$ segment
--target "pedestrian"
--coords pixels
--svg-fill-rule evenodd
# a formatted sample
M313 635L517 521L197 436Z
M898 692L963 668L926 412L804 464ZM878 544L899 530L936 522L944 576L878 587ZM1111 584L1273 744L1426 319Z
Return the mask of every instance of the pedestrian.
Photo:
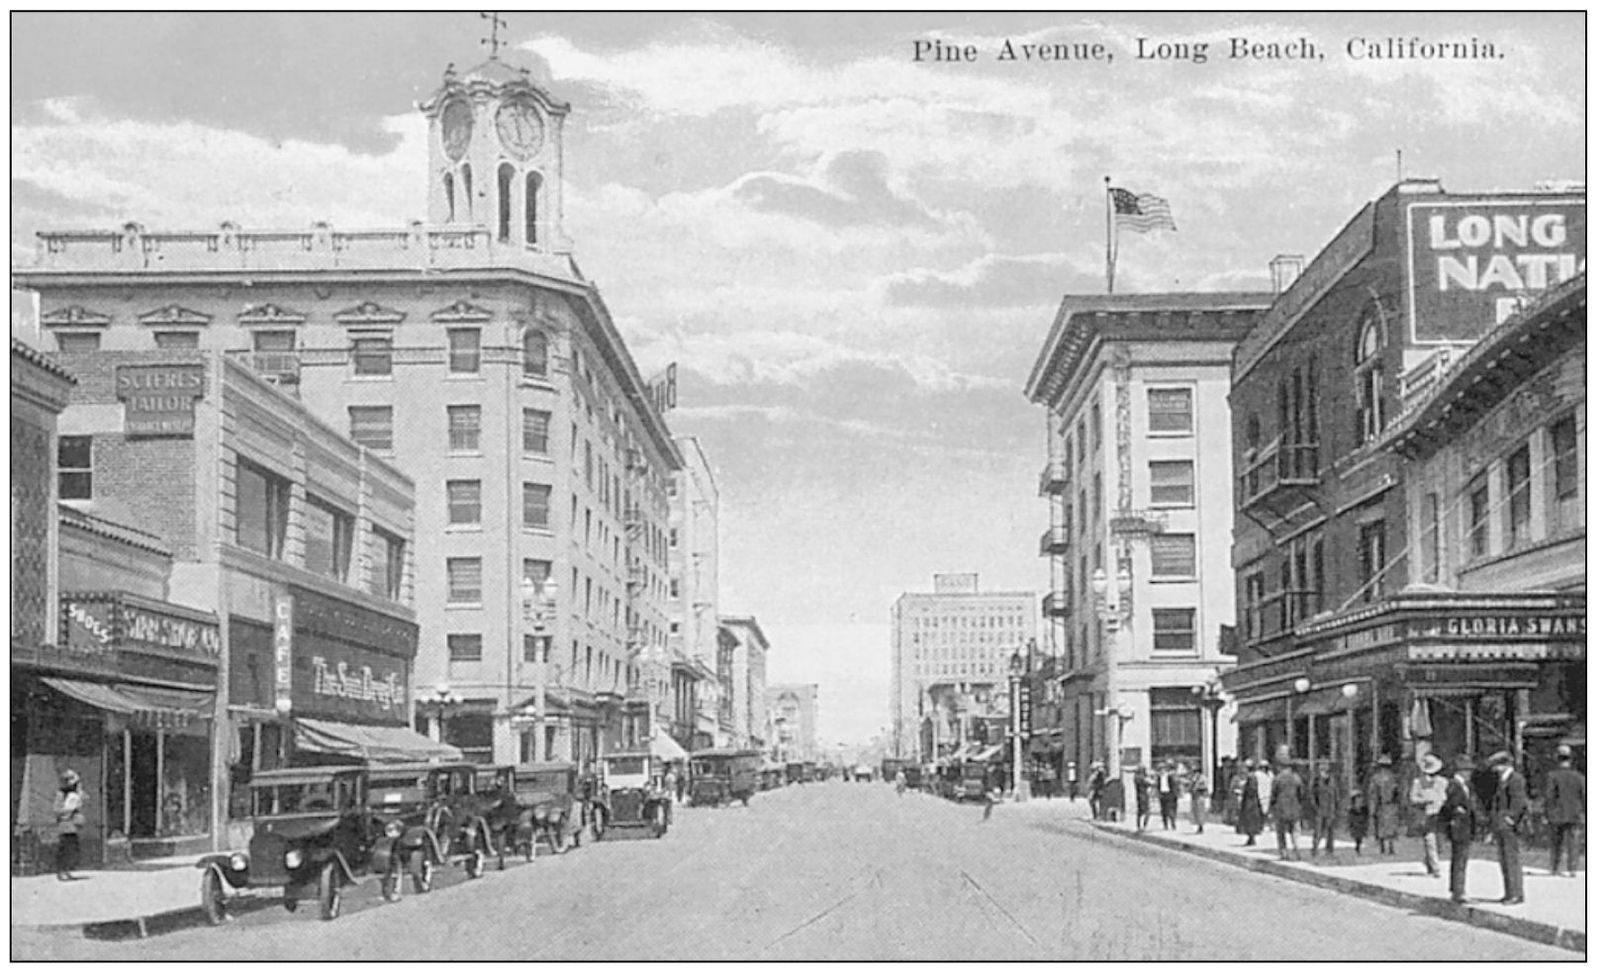
M1103 764L1096 761L1091 767L1089 791L1090 810L1094 821L1103 821L1106 817L1104 806L1103 791L1106 779L1106 774Z
M1266 811L1262 804L1258 778L1253 770L1246 773L1242 789L1236 831L1246 836L1245 846L1255 846L1258 835L1263 831Z
M1490 821L1497 845L1502 874L1504 895L1500 903L1510 905L1522 904L1524 900L1524 886L1519 833L1521 824L1529 808L1524 777L1515 769L1512 753L1503 750L1489 756L1488 763L1497 775L1498 779L1490 814Z
M57 835L56 866L57 879L63 881L74 881L82 879L72 873L78 868L80 845L79 834L86 821L83 810L84 800L79 776L74 770L66 769L60 776L60 790L54 804L54 810Z
M1436 878L1440 877L1438 845L1438 813L1443 808L1448 780L1440 774L1443 764L1435 754L1428 753L1419 761L1419 774L1413 780L1408 792L1408 801L1411 806L1410 834L1420 834L1422 839L1424 864L1429 876Z
M1544 796L1544 812L1551 835L1551 874L1560 875L1562 854L1566 848L1568 877L1576 877L1578 854L1578 836L1585 823L1585 777L1573 768L1572 748L1565 744L1557 748L1556 756L1558 766L1548 774Z
M895 789L897 794L901 796L905 793L907 785L907 780L904 772L900 769L895 776Z
M992 810L998 799L998 793L997 789L989 789L984 794L984 807L982 820L986 821L990 819Z
M1270 809L1274 819L1280 859L1299 861L1298 827L1305 808L1305 784L1290 761L1284 760L1273 782Z
M1308 796L1312 811L1314 830L1312 846L1312 856L1317 856L1319 844L1324 842L1327 856L1333 856L1335 827L1339 805L1339 786L1333 779L1331 762L1327 759L1320 759L1317 763L1316 771L1308 792Z
M1363 842L1367 834L1370 819L1365 793L1360 789L1351 789L1347 805L1347 819L1349 832L1353 840L1355 852L1358 857L1362 852Z
M1395 841L1399 834L1399 814L1400 790L1392 768L1392 758L1387 753L1379 756L1374 771L1367 784L1367 801L1371 831L1378 842L1380 854L1395 854Z
M1189 773L1185 765L1183 769L1186 775L1184 784L1190 795L1192 820L1196 828L1196 834L1203 834L1205 822L1208 816L1210 804L1210 788L1203 766L1200 770Z
M1465 903L1466 874L1471 845L1473 840L1475 803L1471 780L1475 765L1469 755L1461 754L1453 760L1453 776L1447 783L1445 800L1438 814L1438 819L1446 833L1450 848L1450 891L1453 902L1460 904Z
M678 802L677 790L679 785L679 778L674 765L667 765L665 769L664 776L665 792L667 797L677 797Z
M1225 822L1236 827L1239 822L1244 791L1249 781L1250 770L1247 762L1240 760L1237 764L1228 786L1226 798L1228 803L1225 807L1223 813Z
M1135 821L1137 830L1142 832L1147 830L1152 782L1148 771L1141 764L1134 773L1135 805Z
M1177 827L1176 820L1178 804L1178 778L1172 762L1162 762L1159 775L1158 797L1163 829L1175 831Z

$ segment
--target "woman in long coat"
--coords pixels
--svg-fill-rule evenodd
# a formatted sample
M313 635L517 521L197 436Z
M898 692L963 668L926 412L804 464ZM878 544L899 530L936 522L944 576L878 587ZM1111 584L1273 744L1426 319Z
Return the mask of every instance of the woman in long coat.
M1149 772L1141 765L1134 774L1135 801L1135 818L1137 831L1146 831L1150 812L1150 802L1152 782Z
M1380 755L1375 770L1368 780L1366 797L1371 829L1378 841L1381 854L1395 854L1395 839L1400 835L1399 813L1401 790L1392 769L1392 758L1388 755Z
M1249 765L1245 765L1238 809L1238 817L1235 827L1237 832L1246 836L1245 846L1254 846L1258 835L1264 830L1266 813L1262 806L1261 793L1255 777Z

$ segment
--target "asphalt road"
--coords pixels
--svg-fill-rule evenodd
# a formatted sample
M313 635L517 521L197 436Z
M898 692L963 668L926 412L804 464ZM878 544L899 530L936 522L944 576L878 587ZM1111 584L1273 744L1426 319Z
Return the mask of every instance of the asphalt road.
M13 932L13 959L57 958L190 959L202 958L383 959L442 958L559 959L947 959L1053 958L1130 960L1275 959L1579 960L1560 950L1155 848L1104 837L1071 817L1065 804L999 805L985 822L980 808L911 793L899 798L888 785L833 782L781 789L758 796L749 808L680 809L666 838L606 841L469 880L456 868L439 877L436 892L385 905L372 882L348 893L342 918L325 924L305 909L293 915L276 906L253 909L220 928L194 929L126 943L88 941L73 935Z

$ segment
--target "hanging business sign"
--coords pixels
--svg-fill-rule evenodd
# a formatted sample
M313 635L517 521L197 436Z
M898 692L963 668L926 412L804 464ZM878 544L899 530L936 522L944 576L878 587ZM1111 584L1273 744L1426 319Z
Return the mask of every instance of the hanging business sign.
M289 714L292 708L293 638L293 599L288 587L276 586L273 595L273 636L275 709L282 714Z
M1408 315L1411 341L1418 344L1473 343L1545 290L1586 271L1586 202L1581 198L1516 198L1473 200L1446 200L1408 205Z
M124 404L124 434L133 437L193 437L195 428L195 401L205 393L205 369L202 363L183 364L119 366L116 373L117 398Z

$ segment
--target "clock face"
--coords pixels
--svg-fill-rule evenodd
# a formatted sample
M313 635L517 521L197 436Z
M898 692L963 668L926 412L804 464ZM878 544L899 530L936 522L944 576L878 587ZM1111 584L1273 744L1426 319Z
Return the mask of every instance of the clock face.
M473 111L470 105L463 101L454 101L447 105L441 115L441 128L443 148L448 158L454 162L461 160L466 153L471 139L474 124Z
M496 113L496 127L503 144L511 154L520 159L527 159L535 154L541 147L544 134L544 125L538 109L532 102L516 100L503 103Z

